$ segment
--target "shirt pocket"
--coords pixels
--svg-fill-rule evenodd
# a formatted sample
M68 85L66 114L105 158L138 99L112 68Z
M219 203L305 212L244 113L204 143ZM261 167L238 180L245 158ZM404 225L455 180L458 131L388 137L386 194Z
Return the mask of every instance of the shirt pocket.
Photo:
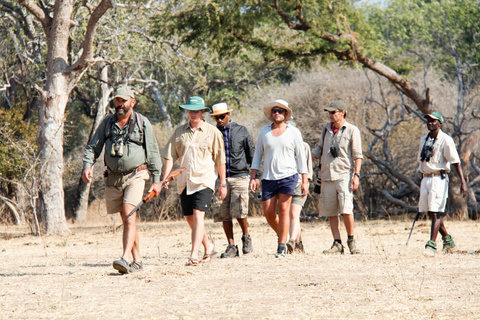
M433 155L431 158L431 162L436 164L440 163L442 154L441 149L442 151L442 144L438 143L435 143L433 146Z

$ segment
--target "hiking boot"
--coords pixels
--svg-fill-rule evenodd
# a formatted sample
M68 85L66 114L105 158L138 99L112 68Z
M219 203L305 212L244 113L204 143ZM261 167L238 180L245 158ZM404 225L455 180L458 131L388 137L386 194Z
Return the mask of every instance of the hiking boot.
M332 246L330 249L326 250L323 251L324 254L344 254L344 246L340 243L336 241L334 241Z
M130 264L129 273L133 273L143 271L143 263L141 262L134 261Z
M352 255L353 254L360 254L360 250L356 248L356 243L355 239L349 239L347 242L347 244Z
M232 244L229 244L227 247L225 252L221 254L220 258L231 258L238 257L239 255L239 251L237 246Z
M242 244L243 242L242 250L243 254L247 254L253 252L252 241L250 235L243 235L242 238Z
M284 258L286 256L286 252L285 248L279 248L278 247L277 252L275 255L276 258Z
M128 274L130 269L130 266L128 262L122 257L122 258L113 262L113 268L119 271L119 273L124 274Z
M437 245L435 241L430 240L426 242L424 254L427 256L434 256L436 253L437 249Z
M295 240L291 239L290 239L286 244L288 254L293 254L295 250L296 245Z
M304 250L303 242L301 241L295 243L295 252L298 253L302 254L305 253Z
M448 236L442 237L443 242L443 246L442 250L446 253L451 253L453 252L455 247L456 247L455 243L452 238L451 235L446 235Z

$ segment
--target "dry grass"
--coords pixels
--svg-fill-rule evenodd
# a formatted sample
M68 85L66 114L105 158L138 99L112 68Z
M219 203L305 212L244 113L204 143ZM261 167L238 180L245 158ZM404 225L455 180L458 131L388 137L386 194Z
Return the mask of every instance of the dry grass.
M457 243L459 251L450 255L439 254L435 257L423 257L422 252L429 233L429 224L425 221L418 222L407 248L405 243L412 221L390 221L356 222L356 236L362 255L324 256L321 251L331 246L331 234L326 222L303 223L303 232L306 254L288 256L284 259L274 259L276 237L263 218L250 218L249 222L254 248L253 254L230 260L216 259L207 264L194 267L185 267L190 248L190 232L185 221L154 223L140 223L140 240L145 272L121 276L111 267L111 262L121 254L121 232L113 233L113 221L104 220L85 226L71 226L72 235L64 237L55 236L43 237L22 236L27 230L17 227L2 227L0 249L1 319L235 319L477 319L480 312L478 261L479 223L473 222L447 221L447 227ZM219 251L223 251L226 243L221 225L207 221L207 228ZM236 238L239 239L239 227L235 226Z

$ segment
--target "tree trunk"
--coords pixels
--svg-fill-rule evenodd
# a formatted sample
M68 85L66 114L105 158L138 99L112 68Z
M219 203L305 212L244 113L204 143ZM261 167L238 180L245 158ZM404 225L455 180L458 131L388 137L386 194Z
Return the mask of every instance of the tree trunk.
M108 84L108 64L104 64L100 70L100 99L98 103L97 109L96 116L89 138L90 141L98 128L105 116L109 100L108 99L112 90L111 89ZM88 207L89 195L91 183L85 183L81 177L80 178L79 183L77 191L78 199L77 205L75 209L75 223L84 223L87 218L87 211Z

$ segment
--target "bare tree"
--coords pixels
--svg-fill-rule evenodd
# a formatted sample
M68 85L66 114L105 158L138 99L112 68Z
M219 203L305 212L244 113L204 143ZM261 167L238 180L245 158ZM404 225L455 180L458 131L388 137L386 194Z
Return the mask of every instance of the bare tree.
M18 3L24 7L41 23L47 42L46 80L44 86L36 86L37 91L40 92L42 103L39 114L39 128L37 138L41 162L40 173L40 187L38 212L47 233L61 234L69 232L65 217L63 185L62 181L63 171L63 138L65 109L71 92L87 69L94 63L94 40L99 20L115 3L111 0L102 0L95 9L85 1L81 3L88 8L90 16L85 33L84 41L77 59L69 61L68 49L70 37L70 29L73 25L72 18L75 2L71 0L57 1L51 6L42 1L38 3L28 0L19 0Z

